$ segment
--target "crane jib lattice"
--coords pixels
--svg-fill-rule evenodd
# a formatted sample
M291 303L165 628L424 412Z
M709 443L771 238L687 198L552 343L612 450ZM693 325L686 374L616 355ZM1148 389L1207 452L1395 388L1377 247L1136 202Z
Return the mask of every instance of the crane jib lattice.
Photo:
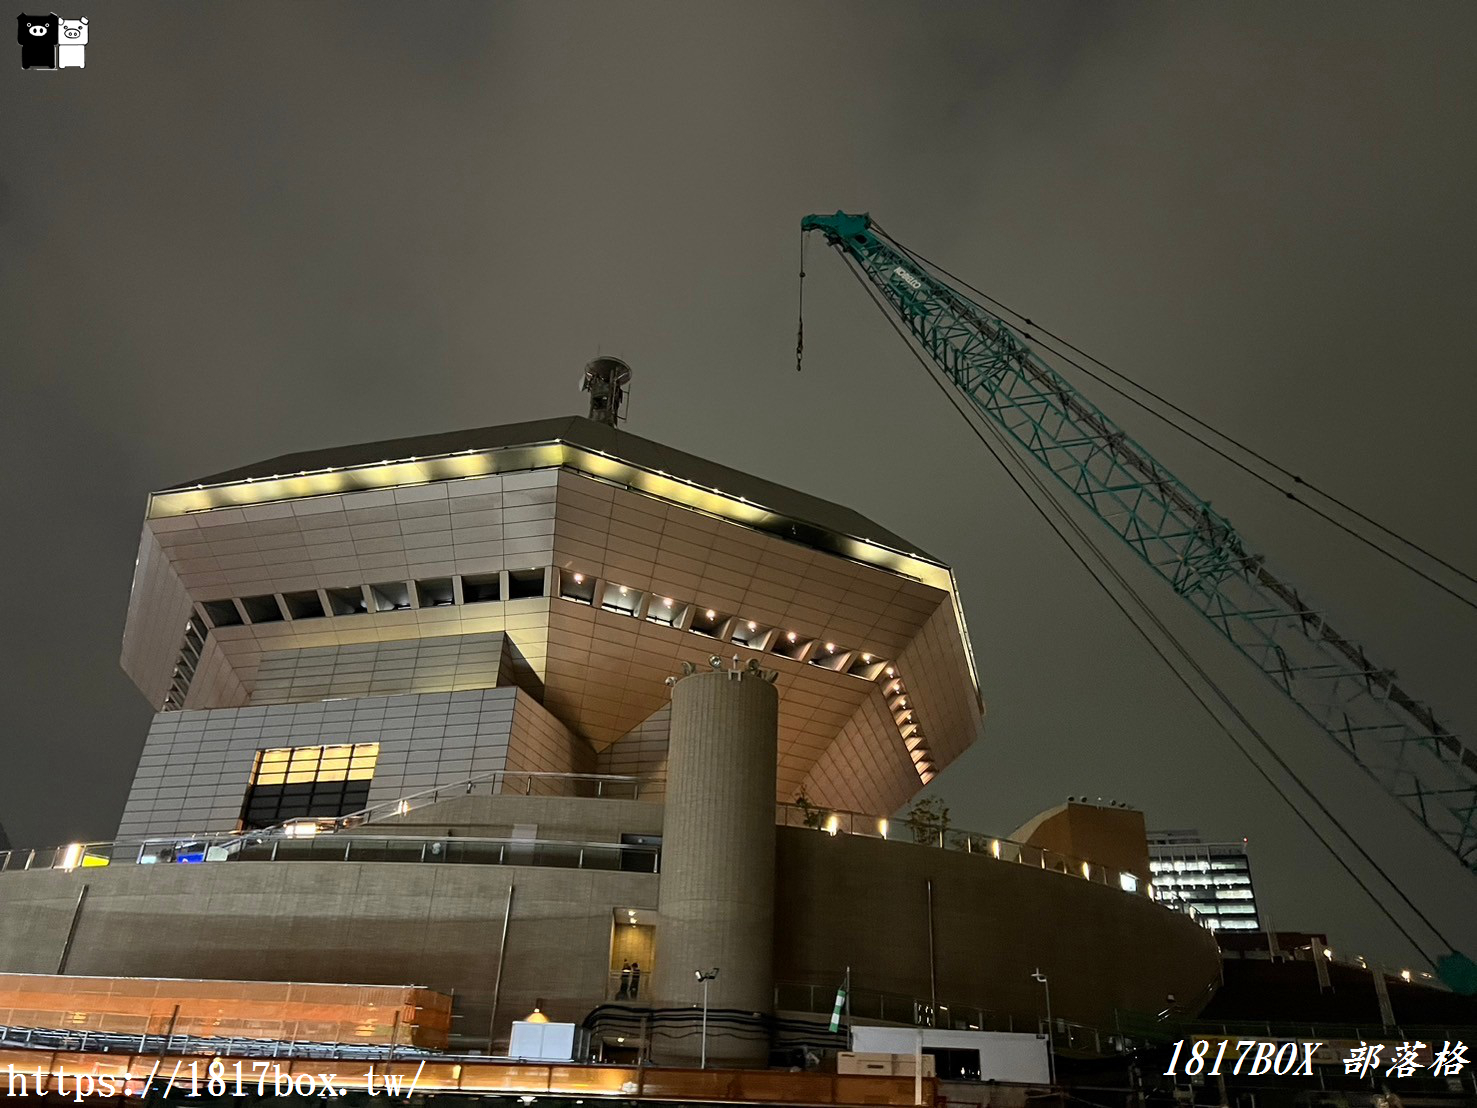
M938 277L862 215L840 214L804 218L802 231L818 231L862 273L941 372L976 409L1051 473L1407 809L1471 871L1477 872L1477 754L1439 724L1428 708L1401 689L1393 672L1370 663L1361 647L1336 631L1319 610L1247 548L1238 532L1034 353L1011 327L974 300Z

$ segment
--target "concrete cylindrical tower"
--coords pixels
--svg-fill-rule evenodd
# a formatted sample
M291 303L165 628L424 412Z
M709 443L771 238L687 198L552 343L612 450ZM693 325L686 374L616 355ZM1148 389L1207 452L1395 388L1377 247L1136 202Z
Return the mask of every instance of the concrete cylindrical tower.
M769 1014L773 1004L773 925L778 694L771 675L753 668L703 671L676 679L673 685L653 999L659 1008L691 1009L702 1004L703 988L695 972L720 971L708 986L708 1010ZM764 1064L770 1051L766 1035L734 1034L710 1017L707 1050L708 1064ZM700 1053L700 1036L693 1034L653 1042L657 1061L695 1061Z

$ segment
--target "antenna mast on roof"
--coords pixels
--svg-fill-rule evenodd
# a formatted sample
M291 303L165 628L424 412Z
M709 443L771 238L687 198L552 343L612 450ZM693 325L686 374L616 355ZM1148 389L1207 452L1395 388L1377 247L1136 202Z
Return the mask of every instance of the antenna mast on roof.
M632 369L623 360L610 357L598 357L585 366L581 390L590 393L589 419L613 427L625 416L628 388L632 375Z

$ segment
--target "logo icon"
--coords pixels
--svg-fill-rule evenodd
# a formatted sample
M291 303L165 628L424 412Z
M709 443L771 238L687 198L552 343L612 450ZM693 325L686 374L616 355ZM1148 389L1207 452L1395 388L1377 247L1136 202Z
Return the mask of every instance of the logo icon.
M55 69L72 67L85 68L85 48L88 37L88 20L84 18L73 19L59 18L54 12L42 15L18 15L18 41L21 47L21 64L24 69Z
M59 38L57 50L57 68L85 68L85 48L88 36L88 20L84 17L76 19L60 18L59 23Z

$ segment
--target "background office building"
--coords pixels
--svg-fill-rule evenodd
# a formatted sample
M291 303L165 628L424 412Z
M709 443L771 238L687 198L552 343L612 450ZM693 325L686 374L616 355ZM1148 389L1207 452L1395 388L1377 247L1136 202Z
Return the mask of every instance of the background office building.
M1173 909L1190 913L1212 930L1227 931L1258 931L1262 927L1257 909L1246 842L1206 843L1194 829L1152 832L1149 836L1150 866L1155 894L1160 902Z

